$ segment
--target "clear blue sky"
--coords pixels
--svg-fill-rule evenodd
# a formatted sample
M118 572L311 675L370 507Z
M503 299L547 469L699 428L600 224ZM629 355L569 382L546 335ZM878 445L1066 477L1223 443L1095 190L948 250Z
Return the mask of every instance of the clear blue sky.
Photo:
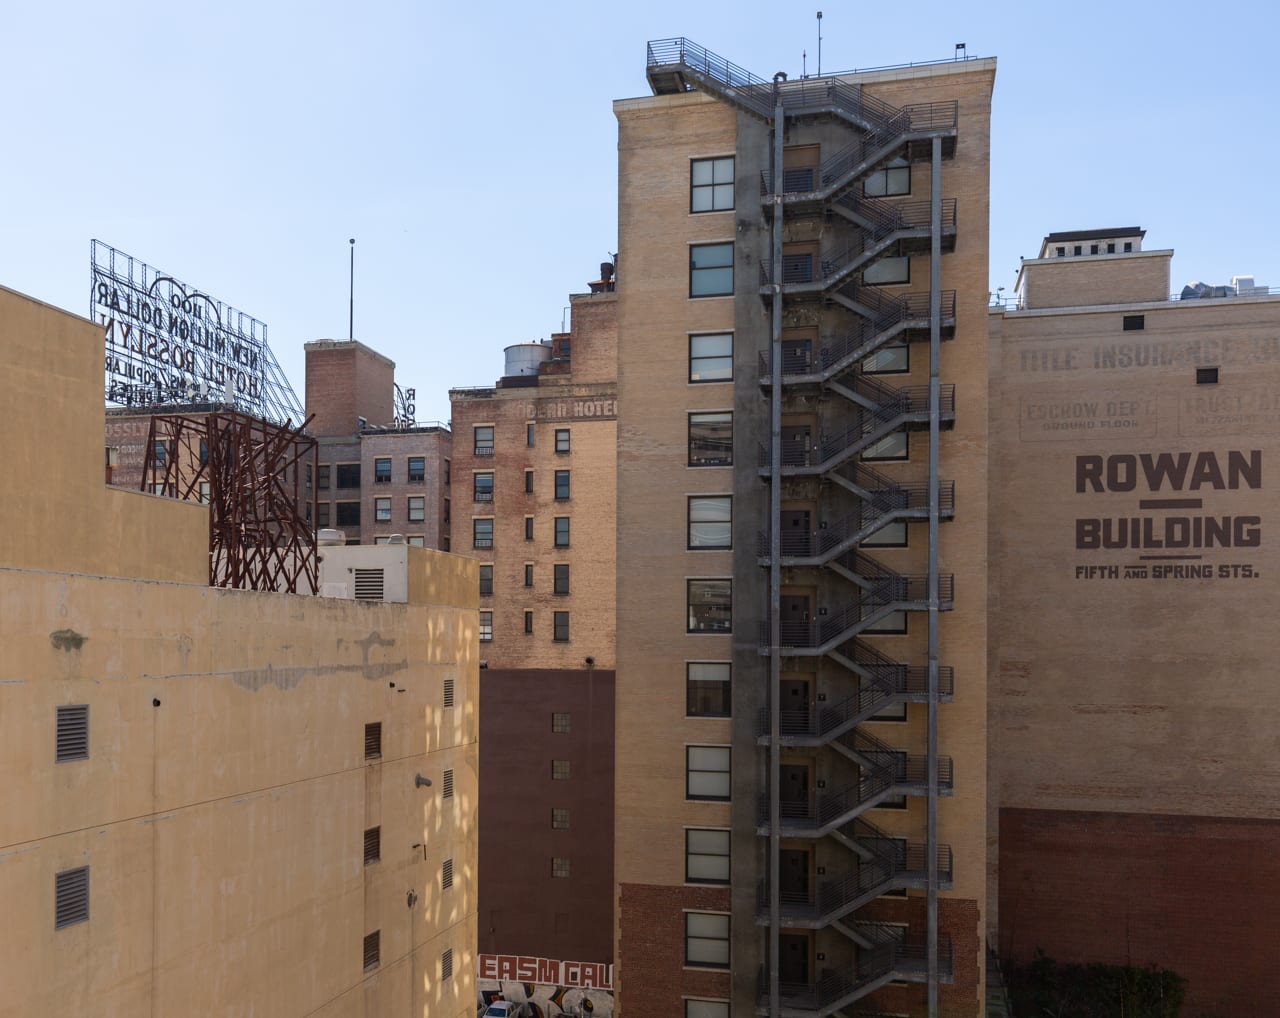
M646 94L645 41L682 34L760 75L816 69L816 10L823 7L823 71L951 57L958 41L973 55L999 57L993 117L991 287L1012 286L1019 255L1033 256L1045 231L1141 224L1149 248L1175 247L1172 285L1253 273L1260 284L1280 285L1277 203L1277 4L1251 0L1224 5L1166 2L832 4L746 0L490 3L195 0L183 3L120 3L14 4L5 13L0 83L6 98L0 171L0 284L85 315L88 311L90 238L101 239L268 323L273 350L301 396L304 341L348 335L348 237L356 237L355 336L396 360L398 380L417 388L419 419L447 419L449 386L490 385L502 371L502 347L558 332L567 293L582 291L616 243L616 126L610 100Z

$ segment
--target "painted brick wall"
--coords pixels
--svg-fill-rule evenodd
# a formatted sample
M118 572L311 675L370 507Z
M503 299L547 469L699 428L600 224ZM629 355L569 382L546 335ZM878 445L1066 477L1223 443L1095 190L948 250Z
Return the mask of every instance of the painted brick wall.
M1275 963L1275 945L1280 939L1280 915L1270 904L1280 892L1280 821L1157 814L1000 809L1000 954L1024 962L1039 948L1058 961L1167 966L1189 980L1186 1015L1195 1018L1202 1013L1238 1016L1274 1014L1280 997L1280 970Z

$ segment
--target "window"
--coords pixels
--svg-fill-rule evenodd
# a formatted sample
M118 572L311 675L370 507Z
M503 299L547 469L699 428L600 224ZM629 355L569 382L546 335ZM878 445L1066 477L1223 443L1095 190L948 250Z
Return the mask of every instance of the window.
M168 443L165 441L155 441L153 445L153 454L156 465L163 466L166 462L168 454Z
M558 454L566 454L570 452L570 429L556 429L555 434L555 452Z
M407 479L409 483L423 483L425 479L425 457L419 456L414 457L408 457L407 466Z
M908 614L904 611L893 611L863 631L872 634L906 634L908 630Z
M473 429L474 439L474 455L478 457L483 456L492 456L494 452L494 426L478 426Z
M382 749L382 727L380 722L364 724L364 755L366 760L380 758Z
M199 441L198 456L200 465L203 466L207 465L209 457L208 439L202 438ZM310 464L307 464L305 478L307 487L311 486L312 469Z
M336 505L336 522L339 527L348 526L359 527L361 516L361 504L357 501L338 501Z
M316 523L318 527L324 528L330 526L330 503L326 502L320 502L316 504Z
M1111 254L1115 253L1116 248L1114 242L1109 242L1107 245L1107 253Z
M361 483L361 468L359 463L336 464L336 488L341 489L359 488Z
M479 590L480 596L491 596L493 593L493 565L489 564L479 566Z
M491 642L493 638L493 615L492 611L481 611L479 614L479 638L480 642Z
M733 291L733 270L734 260L733 243L690 246L690 274L689 297L701 297L731 295Z
M1132 252L1132 242L1124 242L1123 248L1123 252L1128 253Z
M425 537L421 535L411 535L407 537L407 541L410 546L425 548Z
M392 501L390 497L380 497L375 499L375 522L390 522L392 517L391 506Z
M561 501L570 499L570 471L566 470L557 470L554 477L555 487L555 499Z
M693 717L731 717L731 665L727 662L689 662L686 666L686 715Z
M907 460L909 456L909 449L908 434L903 431L893 432L864 449L862 453L862 460Z
M570 828L570 813L568 808L552 808L551 813L551 828L557 830L566 830Z
M553 734L568 734L571 730L571 714L567 712L552 712L551 729Z
M863 282L867 285L885 285L905 283L910 282L910 260L908 256L895 256L883 258L875 262L863 272Z
M730 880L730 832L725 830L690 829L686 831L686 883L701 883L728 884Z
M532 610L524 610L524 632L527 636L533 633L533 614Z
M1145 315L1140 314L1138 315L1127 315L1123 316L1122 327L1122 331L1143 331L1145 328Z
M451 948L445 950L441 955L441 981L445 981L450 980L453 972L453 952Z
M380 957L380 930L365 935L363 942L363 969L366 973L379 967Z
M552 760L551 776L553 780L570 780L570 762L567 760Z
M727 495L719 496L700 495L688 497L688 548L692 550L717 549L728 549L732 547L732 497Z
M445 458L444 463L444 484L446 487L451 485L451 460Z
M908 808L906 795L899 795L886 798L873 808L884 809L905 810Z
M56 741L55 762L60 763L89 759L89 704L60 706L56 708Z
M554 626L553 638L554 642L569 642L569 613L566 611L557 611L553 613L553 628Z
M1083 252L1082 245L1075 245L1073 248L1073 256L1081 256Z
M443 522L448 524L451 520L451 500L448 498L443 498Z
M453 885L453 862L452 857L444 860L442 867L441 880L442 890L450 889Z
M330 487L330 465L321 463L318 467L317 487L321 490L328 490Z
M551 874L552 878L568 878L570 875L570 862L568 858L558 857L551 858Z
M444 769L442 779L442 798L453 798L454 794L454 773L453 769Z
M493 540L494 520L490 518L473 519L473 548L493 548Z
M390 535L386 536L376 536L374 540L374 545L388 545L390 542Z
M455 680L452 678L447 678L443 680L442 697L442 706L446 709L455 707Z
M731 593L732 581L728 579L701 579L687 581L688 633L731 633Z
M871 173L864 181L864 195L876 197L909 194L911 190L911 176L910 165L904 157L897 157L881 168Z
M884 710L871 716L868 720L874 722L907 722L907 705L905 701L904 702L888 707Z
M733 350L733 333L707 334L689 336L689 382L695 383L732 381L733 376L732 354Z
M534 538L534 525L533 517L529 516L526 516L524 522L524 535L526 541L532 541Z
M534 470L526 470L524 474L524 490L526 494L534 494Z
M729 746L686 746L686 798L691 800L728 801L730 797L730 767L731 751Z
M1090 255L1095 255L1099 254L1099 245L1096 244L1092 244L1090 250Z
M534 567L532 563L526 563L524 566L524 587L533 587Z
M532 423L527 423L526 428L526 446L532 448L535 444L535 425Z
M734 157L691 160L691 194L690 213L730 210L734 209Z
M422 522L425 518L425 496L410 496L408 499L408 520L412 522Z
M494 472L478 472L473 475L473 501L478 502L492 502L494 497Z
M88 921L90 904L89 887L89 866L83 866L55 874L55 930Z
M687 912L685 916L685 964L692 966L728 969L730 957L729 945L730 929L730 916L722 914Z
M712 1001L687 999L685 1003L684 1018L730 1018L729 1005L728 1001Z
M369 865L380 861L380 825L364 830L364 865Z
M864 539L861 543L868 546L889 547L908 547L908 529L906 521L898 521L886 524L878 530Z
M905 373L909 371L909 346L905 343L886 345L863 360L861 367L864 374L892 373Z
M554 545L557 547L568 547L570 542L570 519L567 517L556 517L554 523L555 527L554 536Z
M689 413L688 418L688 465L694 467L732 465L732 412L715 412L711 413Z
M570 591L570 566L567 564L555 564L553 567L553 593L556 595L568 595Z
M1065 257L1066 253L1066 249L1065 246L1057 246L1056 249L1056 257Z
M1208 368L1196 368L1196 385L1211 384L1217 384L1219 379L1219 369L1215 367Z
M374 462L375 470L375 484L379 484L392 483L391 458L376 458Z
M201 482L200 500L202 504L208 504L210 499L209 482ZM309 502L304 502L305 521L309 523L312 521L312 504Z

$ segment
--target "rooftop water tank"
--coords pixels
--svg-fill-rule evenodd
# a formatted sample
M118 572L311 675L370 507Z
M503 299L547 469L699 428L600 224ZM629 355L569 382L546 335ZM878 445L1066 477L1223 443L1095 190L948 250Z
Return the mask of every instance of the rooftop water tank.
M505 360L504 377L521 376L536 376L539 372L539 366L550 359L551 348L540 343L523 343L509 346L504 349Z

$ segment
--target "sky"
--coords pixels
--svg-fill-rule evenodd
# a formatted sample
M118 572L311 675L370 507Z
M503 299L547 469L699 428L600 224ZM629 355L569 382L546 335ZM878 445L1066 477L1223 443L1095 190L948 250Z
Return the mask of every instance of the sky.
M416 389L418 421L449 419L448 388L491 385L502 373L504 346L546 338L561 329L570 292L582 292L617 245L616 99L646 95L645 43L683 35L764 78L816 71L820 4L823 72L950 58L961 41L970 57L998 57L992 117L991 287L1012 293L1019 256L1033 257L1047 231L1135 225L1146 227L1145 249L1174 248L1171 287L1251 273L1260 285L1280 286L1277 55L1280 4L1240 0L1223 8L1179 0L874 4L647 0L637 4L365 0L67 3L9 5L0 34L0 94L7 96L0 138L0 284L79 314L89 314L89 240L98 238L267 323L271 348L301 398L305 341L348 337L350 245L355 237L354 337L395 360L397 382Z

